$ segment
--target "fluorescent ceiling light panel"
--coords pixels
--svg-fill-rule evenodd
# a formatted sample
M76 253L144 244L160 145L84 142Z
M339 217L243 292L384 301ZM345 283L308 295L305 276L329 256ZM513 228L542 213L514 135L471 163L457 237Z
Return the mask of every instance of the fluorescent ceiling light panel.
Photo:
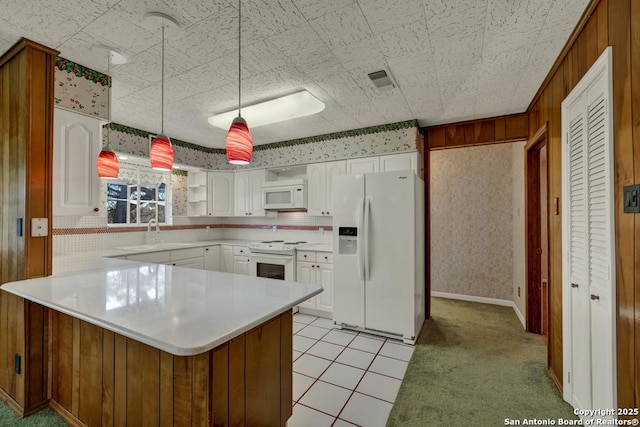
M250 129L265 125L302 117L318 113L324 110L325 104L307 91L303 90L289 95L242 108L241 113L247 124ZM238 109L214 115L208 118L209 123L214 126L227 130L230 126L234 118L238 116Z

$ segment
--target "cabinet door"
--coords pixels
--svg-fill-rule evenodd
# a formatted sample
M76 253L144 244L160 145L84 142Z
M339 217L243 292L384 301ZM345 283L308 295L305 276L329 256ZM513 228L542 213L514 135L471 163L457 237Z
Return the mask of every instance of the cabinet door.
M266 169L261 169L259 170L254 170L249 172L249 189L248 193L249 201L249 209L248 211L251 216L265 216L265 212L262 206L262 186L266 179Z
M316 269L317 284L323 288L323 292L317 296L317 309L320 310L332 313L333 311L333 264L318 263Z
M96 168L96 160L102 145L101 123L99 119L56 108L54 112L53 187L53 215L84 215L95 214L100 204L100 179L97 175Z
M296 281L303 283L315 284L316 280L314 263L304 262L298 262L297 265L296 277ZM299 304L299 307L314 309L316 308L316 297L313 297Z
M204 248L204 269L212 271L221 271L220 264L221 264L220 257L220 246L212 246Z
M239 171L234 173L234 216L247 216L250 209L250 198L249 194L250 188L250 171Z
M236 274L247 275L249 275L250 258L243 256L234 256L234 268L233 272Z
M221 260L220 271L234 273L234 263L233 246L222 245L221 250L222 255Z
M350 175L379 172L380 169L379 164L379 157L366 157L368 158L349 159L346 164L347 168L347 174Z
M197 258L191 258L173 261L170 263L174 266L180 266L188 268L203 269L204 267L203 263L203 259L204 258L201 257Z
M307 186L308 196L307 213L308 215L317 216L324 215L326 195L326 168L327 164L325 163L307 164Z
M233 172L208 172L208 196L209 216L234 216L234 177Z
M332 193L333 179L338 176L346 175L346 161L343 160L341 161L330 162L326 164L326 174L325 178L326 182L325 189L325 204L324 209L325 215L332 215L333 207L333 198Z
M382 172L391 171L413 170L415 174L419 174L420 164L420 158L418 152L411 152L409 153L404 153L382 156L380 158L380 168Z

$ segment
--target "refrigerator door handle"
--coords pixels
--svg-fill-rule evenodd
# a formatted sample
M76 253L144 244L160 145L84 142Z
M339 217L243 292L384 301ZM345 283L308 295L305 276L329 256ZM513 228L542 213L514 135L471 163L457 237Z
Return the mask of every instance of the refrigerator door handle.
M364 240L362 222L363 224L364 206L364 199L360 199L356 213L357 217L357 227L359 231L357 235L358 255L358 268L359 280L364 280L364 261L363 263L364 255Z
M363 226L364 232L364 278L367 282L370 278L370 263L369 256L370 258L369 249L369 235L370 229L369 225L370 219L369 220L370 212L370 198L366 198L365 204L364 215L364 222Z

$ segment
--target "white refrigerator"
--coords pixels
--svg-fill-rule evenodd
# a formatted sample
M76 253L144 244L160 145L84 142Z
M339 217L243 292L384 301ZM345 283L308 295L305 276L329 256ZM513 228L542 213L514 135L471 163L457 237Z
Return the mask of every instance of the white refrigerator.
M399 338L407 343L414 344L425 318L424 219L424 182L411 171L387 172L335 177L333 181L333 196L334 304L333 321L338 326Z

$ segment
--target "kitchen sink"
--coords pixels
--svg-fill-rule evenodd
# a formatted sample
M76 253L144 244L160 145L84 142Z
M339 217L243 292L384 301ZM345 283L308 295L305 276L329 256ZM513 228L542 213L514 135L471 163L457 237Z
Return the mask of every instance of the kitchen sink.
M191 247L194 245L191 243L186 243L166 242L168 243L147 244L130 246L122 247L117 247L116 249L135 251L160 250L178 249L179 248Z

